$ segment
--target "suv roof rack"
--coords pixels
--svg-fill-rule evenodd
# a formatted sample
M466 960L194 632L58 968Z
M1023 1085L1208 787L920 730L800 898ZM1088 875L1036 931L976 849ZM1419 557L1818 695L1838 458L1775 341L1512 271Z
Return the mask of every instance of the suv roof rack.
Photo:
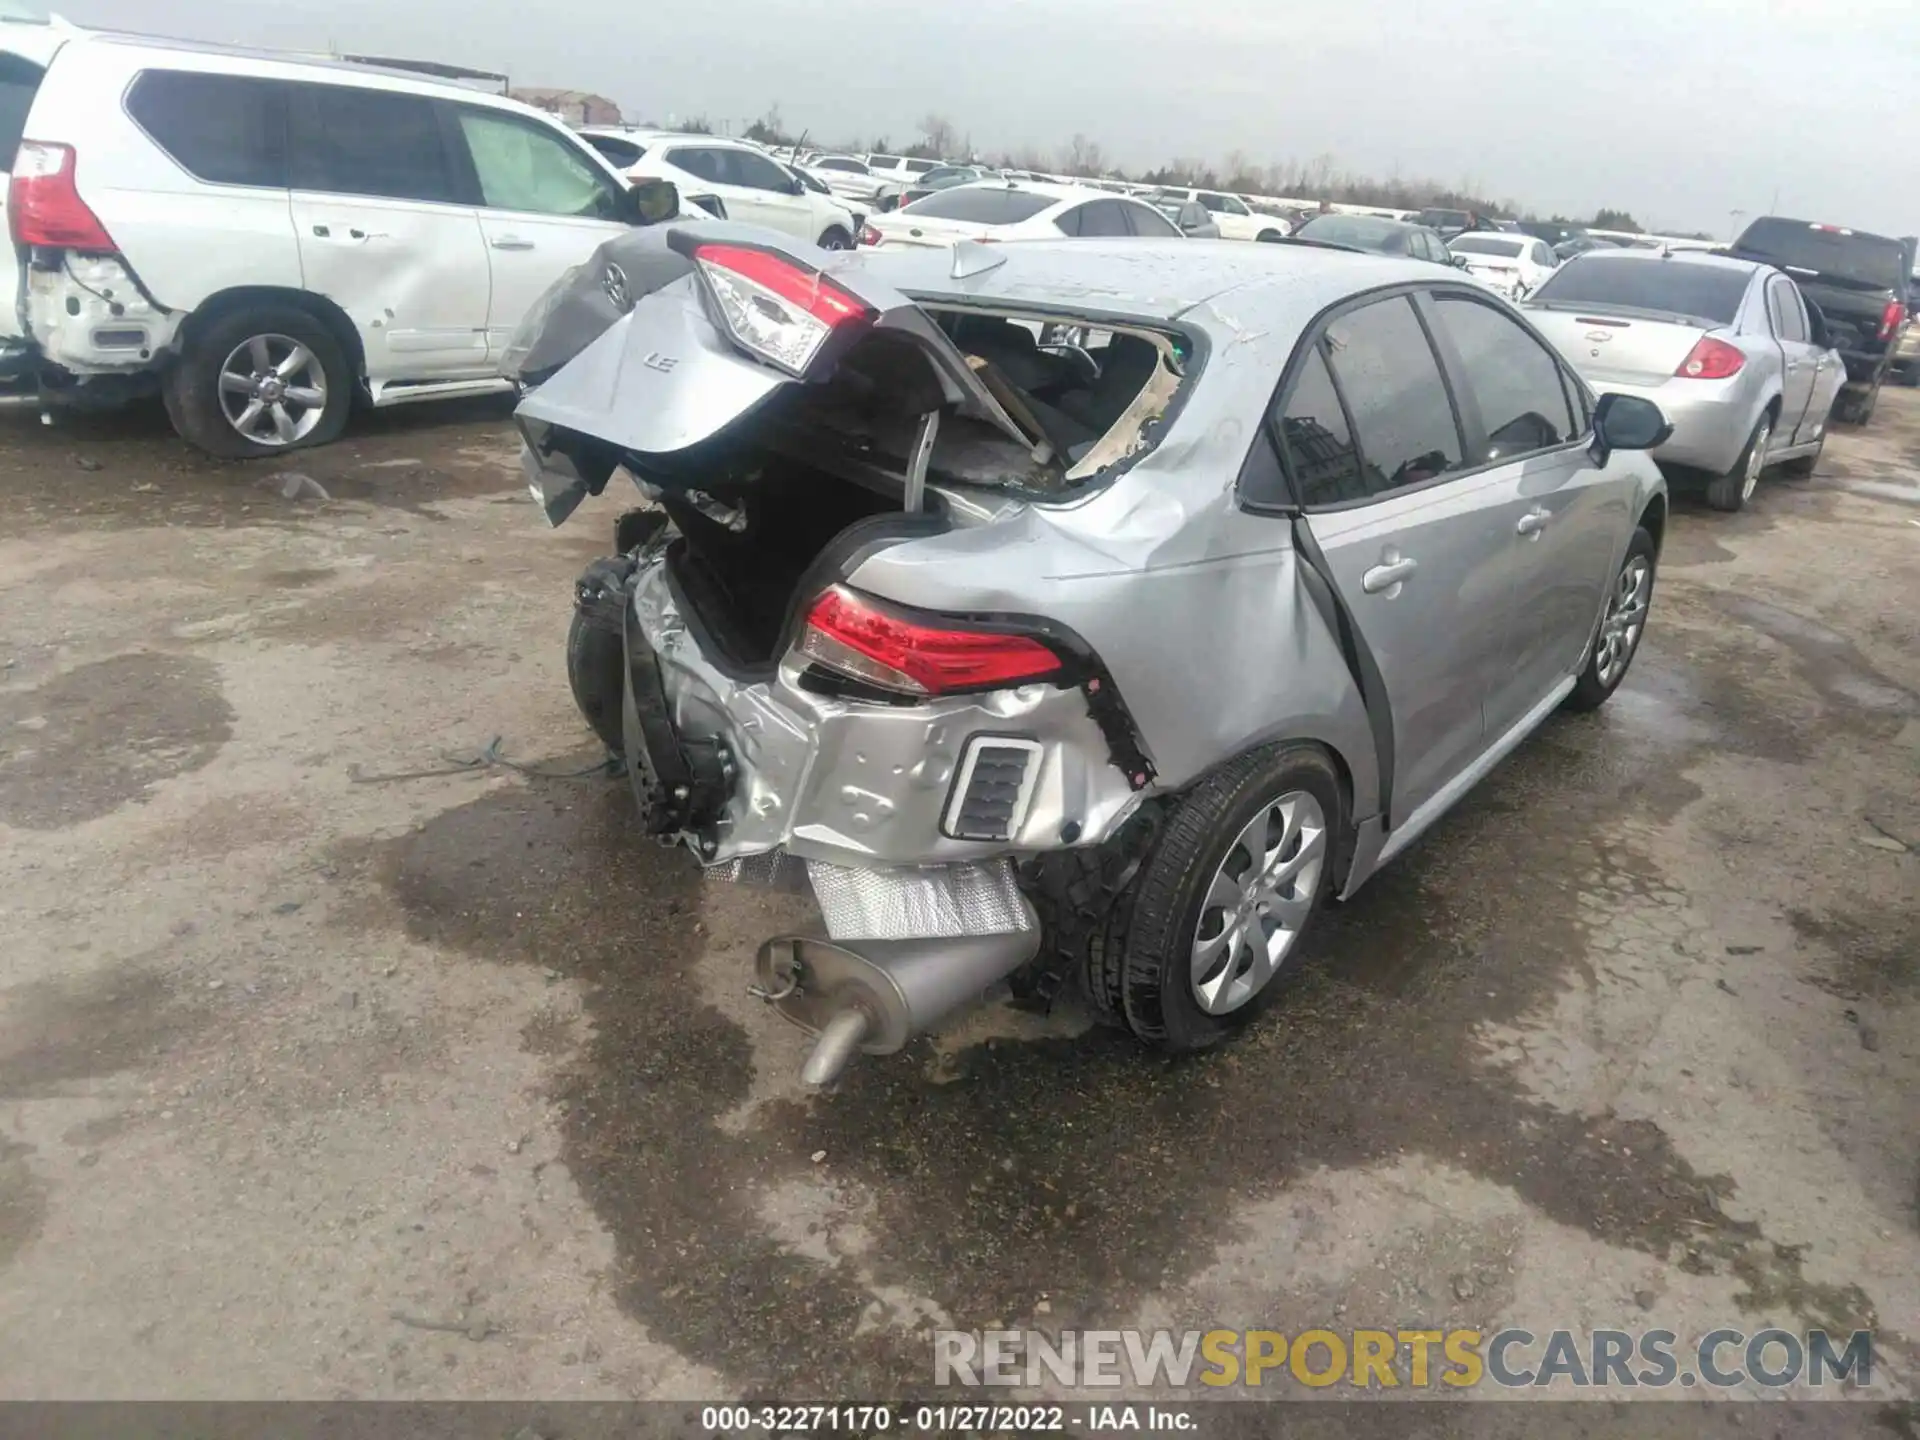
M483 81L503 95L508 94L510 89L509 77L505 74L438 62L358 55L335 54L328 57L345 63L381 69L419 73L460 83Z

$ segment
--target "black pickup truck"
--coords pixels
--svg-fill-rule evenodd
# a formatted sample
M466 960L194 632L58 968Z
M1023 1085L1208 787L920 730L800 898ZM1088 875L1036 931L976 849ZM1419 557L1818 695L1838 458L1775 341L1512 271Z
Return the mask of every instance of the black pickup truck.
M1830 344L1843 354L1848 379L1834 408L1834 418L1863 425L1870 419L1906 319L1913 257L1910 243L1843 227L1767 215L1752 221L1731 248L1734 255L1778 266L1796 281L1805 299L1822 314Z

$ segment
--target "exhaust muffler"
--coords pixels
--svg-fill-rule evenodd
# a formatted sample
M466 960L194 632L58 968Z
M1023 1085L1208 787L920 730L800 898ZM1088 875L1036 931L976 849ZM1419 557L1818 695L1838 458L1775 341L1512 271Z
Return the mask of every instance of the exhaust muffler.
M828 940L801 936L777 936L760 946L756 962L757 992L784 1017L819 1038L802 1069L802 1082L817 1089L833 1083L857 1053L886 1054L901 1050L911 1038L982 996L1037 954L1042 932L1030 904L1021 896L1023 928L993 933L895 939Z

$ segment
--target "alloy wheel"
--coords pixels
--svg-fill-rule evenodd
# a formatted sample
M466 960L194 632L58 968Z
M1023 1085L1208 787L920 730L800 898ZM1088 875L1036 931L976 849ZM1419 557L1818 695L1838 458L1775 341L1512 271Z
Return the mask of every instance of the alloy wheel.
M1309 916L1327 854L1327 820L1319 801L1306 791L1291 791L1262 806L1229 847L1205 895L1191 951L1191 990L1202 1011L1218 1016L1238 1009L1263 990L1284 963Z
M1637 647L1649 609L1652 578L1652 563L1642 554L1629 557L1618 576L1601 629L1595 663L1596 674L1604 686L1611 687L1621 678Z
M218 379L219 400L224 417L233 430L254 445L281 449L303 440L317 428L325 414L328 397L328 378L316 355L304 344L283 334L263 334L241 341L223 362Z
M1743 477L1741 494L1743 503L1753 496L1765 465L1765 452L1770 440L1771 426L1763 419L1751 443Z

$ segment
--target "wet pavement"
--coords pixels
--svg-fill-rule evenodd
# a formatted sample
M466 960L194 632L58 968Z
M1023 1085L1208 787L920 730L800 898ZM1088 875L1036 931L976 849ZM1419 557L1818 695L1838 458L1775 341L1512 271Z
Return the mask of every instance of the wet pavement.
M928 1387L928 1327L1575 1327L1877 1330L1876 1395L1912 1396L1920 1360L1920 407L1901 391L1866 432L1838 432L1813 480L1770 480L1742 516L1676 503L1651 628L1626 688L1597 716L1555 718L1414 850L1324 921L1280 1004L1238 1043L1187 1063L1154 1058L1075 1013L991 1009L897 1057L859 1063L832 1098L800 1093L801 1038L744 993L756 942L808 918L804 900L702 883L688 858L635 837L622 784L469 763L485 748L557 773L594 763L561 669L570 579L611 531L611 502L552 535L526 500L498 406L385 413L333 448L274 465L218 465L183 450L148 411L52 426L0 415L0 1108L0 1395L662 1397L903 1395Z

